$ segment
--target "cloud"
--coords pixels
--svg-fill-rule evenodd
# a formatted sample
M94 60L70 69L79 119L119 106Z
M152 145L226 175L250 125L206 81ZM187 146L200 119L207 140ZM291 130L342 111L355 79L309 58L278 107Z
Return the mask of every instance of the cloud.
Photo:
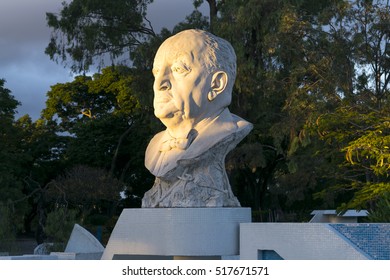
M6 72L6 87L10 89L15 98L22 103L22 106L18 108L17 118L28 113L33 119L39 118L40 112L45 107L46 93L50 90L50 86L59 83L63 83L71 81L73 78L68 69L64 69L62 66L58 65L51 61L42 53L37 53L31 52L29 58L14 65L10 64L4 69L0 68L1 72Z
M2 0L0 12L0 33L2 39L11 43L15 43L36 42L48 39L50 32L46 24L46 12L56 12L60 10L62 0Z
M22 102L22 106L18 109L19 115L29 114L35 119L39 117L40 112L44 106L47 92L53 84L70 80L69 71L51 61L44 53L44 49L49 41L50 35L50 30L46 24L46 12L56 12L60 10L62 0L2 0L0 12L0 78L6 79L6 87L10 89L17 100Z
M180 22L185 20L185 17L191 13L194 9L192 0L166 0L162 1L156 0L148 7L147 13L147 17L151 22L155 32L159 33L163 27L172 30L174 26ZM208 3L203 3L199 9L204 15L208 15Z
M28 59L31 51L35 51L39 47L41 52L44 52L44 49L49 41L50 35L50 30L46 24L46 11L58 11L61 7L62 0L35 0L31 1L15 0L2 0L0 12L0 65L2 66L7 63L13 62L14 63ZM43 48L41 47L44 42Z

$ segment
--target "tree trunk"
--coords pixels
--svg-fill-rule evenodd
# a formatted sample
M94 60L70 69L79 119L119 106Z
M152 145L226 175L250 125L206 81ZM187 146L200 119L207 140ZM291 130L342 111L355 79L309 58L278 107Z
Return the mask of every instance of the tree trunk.
M111 176L112 176L115 169L117 157L118 157L119 150L122 143L124 139L130 132L132 128L134 122L132 121L127 129L120 137L118 141L118 143L111 162L110 172L109 172Z
M218 11L217 6L217 0L207 0L207 1L209 5L210 11L209 17L210 15L210 31L212 34L215 26L215 23L217 16Z

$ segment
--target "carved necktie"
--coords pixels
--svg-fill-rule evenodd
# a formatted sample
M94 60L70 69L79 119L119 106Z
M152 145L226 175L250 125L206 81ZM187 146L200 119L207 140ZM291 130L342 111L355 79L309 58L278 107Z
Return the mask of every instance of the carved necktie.
M186 150L191 144L195 138L196 138L197 134L196 130L191 130L188 135L187 138L176 138L172 137L162 142L160 149L161 152L166 152L171 150L174 149Z

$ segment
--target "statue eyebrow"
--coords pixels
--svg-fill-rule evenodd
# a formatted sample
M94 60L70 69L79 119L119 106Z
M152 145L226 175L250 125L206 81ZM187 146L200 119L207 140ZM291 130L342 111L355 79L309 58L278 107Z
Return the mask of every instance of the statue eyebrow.
M186 63L180 62L174 62L171 68L172 72L175 72L179 74L188 74L192 70L190 66L189 67Z
M185 60L181 59L177 59L179 60L175 60L172 64L172 66L175 65L179 64L184 66L188 68L192 68L190 67L190 63L186 62L188 61L184 59Z
M171 67L178 63L183 65L187 70L191 71L192 67L190 66L192 59L193 61L193 57L192 53L189 53L181 51L176 54L175 55L170 62L170 67ZM156 65L152 68L152 72L155 77L161 70L161 65Z

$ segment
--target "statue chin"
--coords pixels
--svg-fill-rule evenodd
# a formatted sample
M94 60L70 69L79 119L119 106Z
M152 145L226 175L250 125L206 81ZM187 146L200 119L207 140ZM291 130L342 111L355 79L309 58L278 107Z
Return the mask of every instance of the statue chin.
M172 127L180 125L180 124L183 120L183 113L178 111L174 113L172 112L168 114L159 114L157 115L155 111L155 114L166 127Z
M164 119L167 122L177 122L181 120L179 119L182 119L183 114L175 105L172 101L168 102L154 102L154 115L164 123Z

